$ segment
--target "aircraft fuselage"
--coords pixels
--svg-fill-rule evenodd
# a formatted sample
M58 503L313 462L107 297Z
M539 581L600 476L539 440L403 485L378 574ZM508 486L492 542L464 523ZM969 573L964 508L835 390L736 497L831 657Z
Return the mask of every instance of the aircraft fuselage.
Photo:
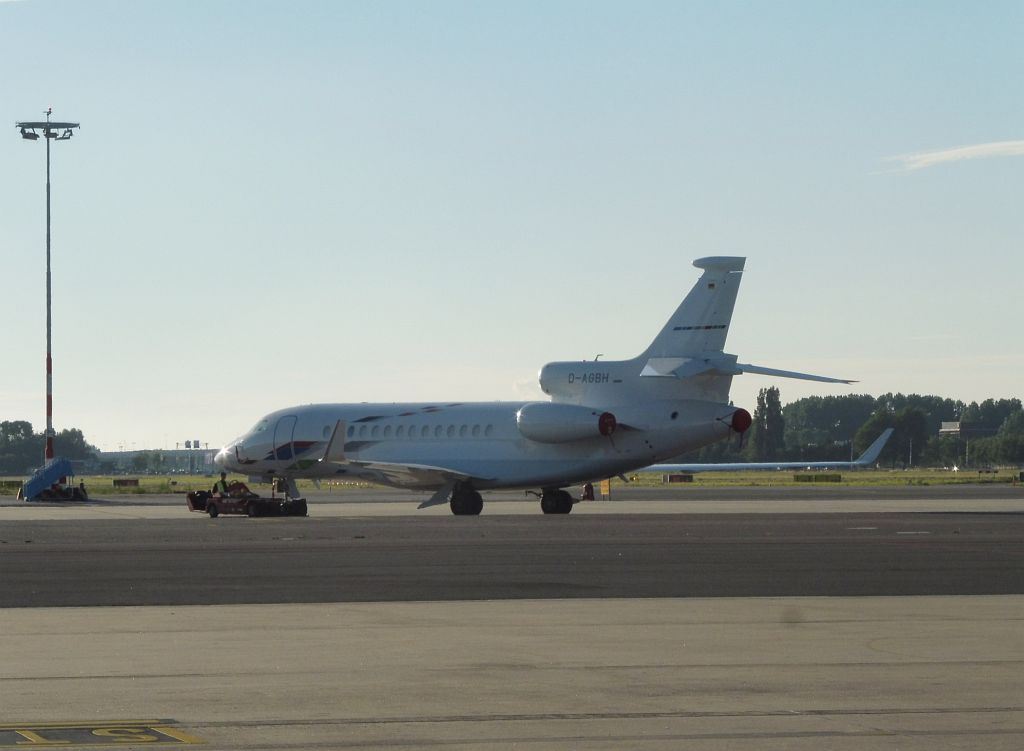
M643 414L615 414L619 421L613 433L576 440L538 441L524 436L518 416L531 402L352 404L314 404L280 410L266 416L250 431L221 450L216 461L226 469L258 476L301 477L315 479L358 479L423 490L436 490L445 484L437 473L425 471L418 478L415 467L440 468L472 478L476 489L558 487L619 474L724 438L729 434L729 418L736 409L725 404L686 400L645 404ZM344 433L343 457L325 459L325 453L338 425ZM414 468L408 471L390 471L391 464Z

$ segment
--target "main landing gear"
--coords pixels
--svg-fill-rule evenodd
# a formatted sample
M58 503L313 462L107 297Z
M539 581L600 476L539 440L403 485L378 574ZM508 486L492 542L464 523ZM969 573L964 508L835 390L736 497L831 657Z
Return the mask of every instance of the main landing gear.
M483 507L483 501L481 495L470 486L464 485L456 485L452 493L450 501L450 506L451 510L454 515L479 515Z
M454 515L479 515L483 507L483 501L480 493L468 485L461 484L454 487L449 503L451 511ZM541 494L541 508L544 514L567 514L571 512L575 500L569 492L563 489L555 488L544 488Z
M541 508L544 514L567 514L571 512L574 502L572 495L567 491L563 489L553 488L546 488L542 490L541 499Z

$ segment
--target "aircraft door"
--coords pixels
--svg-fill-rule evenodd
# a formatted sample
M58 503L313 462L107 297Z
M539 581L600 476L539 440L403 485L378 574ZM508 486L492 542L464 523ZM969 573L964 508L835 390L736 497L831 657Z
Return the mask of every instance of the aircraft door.
M275 427L274 438L274 444L275 458L280 461L292 460L294 453L293 443L294 439L294 432L297 422L297 417L294 415L286 415L279 418Z

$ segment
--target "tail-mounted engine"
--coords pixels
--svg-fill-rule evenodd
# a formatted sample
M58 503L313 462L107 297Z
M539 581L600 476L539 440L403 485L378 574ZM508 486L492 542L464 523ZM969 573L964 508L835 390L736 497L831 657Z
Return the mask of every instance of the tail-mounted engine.
M521 434L528 439L544 443L562 443L612 435L617 427L617 421L614 414L579 405L539 402L524 405L516 414L517 426Z

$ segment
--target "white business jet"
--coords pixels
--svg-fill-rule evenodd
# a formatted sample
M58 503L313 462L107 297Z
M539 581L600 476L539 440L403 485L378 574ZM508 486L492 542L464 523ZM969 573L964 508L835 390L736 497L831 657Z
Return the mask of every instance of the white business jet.
M262 417L252 429L220 450L215 461L223 468L265 480L282 479L291 498L299 498L295 479L351 479L434 493L420 507L449 502L452 514L480 514L483 505L481 489L540 489L541 508L546 514L570 513L575 499L563 488L581 482L621 475L748 430L751 414L728 401L732 377L745 372L834 383L851 381L738 363L724 348L745 259L741 257L708 257L693 262L704 273L648 348L640 356L624 361L553 362L540 370L539 384L551 401L459 403L317 404L287 408Z

